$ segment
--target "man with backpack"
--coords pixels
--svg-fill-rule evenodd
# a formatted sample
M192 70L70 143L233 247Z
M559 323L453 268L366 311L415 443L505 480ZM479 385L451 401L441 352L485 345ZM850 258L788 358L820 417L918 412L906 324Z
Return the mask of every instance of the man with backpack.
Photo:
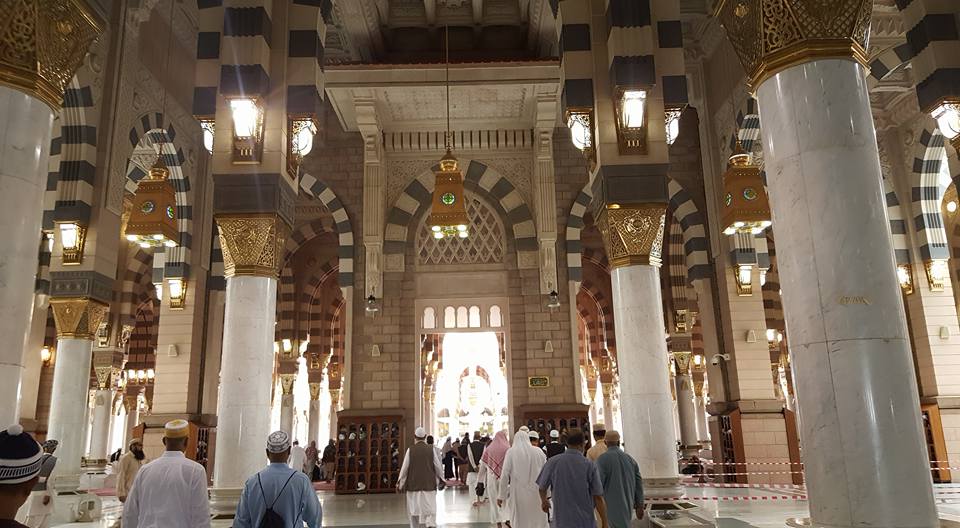
M318 498L310 480L305 473L293 469L287 464L291 448L289 435L282 431L276 431L268 436L266 450L266 455L270 463L266 468L247 480L241 498L232 528L301 528L305 522L309 528L317 528L321 527L322 511Z

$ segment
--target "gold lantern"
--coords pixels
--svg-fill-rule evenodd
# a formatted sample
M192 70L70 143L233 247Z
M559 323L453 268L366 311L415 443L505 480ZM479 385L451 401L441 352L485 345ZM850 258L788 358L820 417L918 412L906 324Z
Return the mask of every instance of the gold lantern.
M435 238L456 237L466 238L469 234L468 228L469 220L466 210L465 202L463 177L458 167L458 162L449 149L440 161L440 169L436 174L436 181L432 199L431 213L428 221Z
M159 154L157 160L151 168L147 177L140 181L134 200L133 208L126 230L126 238L131 242L135 242L144 248L161 246L177 247L179 235L176 224L177 213L175 191L169 179L170 171Z
M721 215L721 222L724 234L732 235L738 232L748 232L752 234L759 234L772 223L768 197L763 184L760 168L752 162L750 154L746 153L738 140L734 154L729 159L727 169L723 177L723 203Z

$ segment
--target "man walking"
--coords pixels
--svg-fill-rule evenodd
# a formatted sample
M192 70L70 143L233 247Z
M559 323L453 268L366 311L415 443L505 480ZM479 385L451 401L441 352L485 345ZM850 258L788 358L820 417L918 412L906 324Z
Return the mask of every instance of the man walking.
M134 480L142 466L146 463L146 459L140 439L134 438L129 442L128 451L119 458L116 488L117 496L121 503L125 502L128 495L132 487Z
M319 460L319 451L316 444L316 441L311 441L305 451L306 455L306 472L311 481L319 480L319 472L318 468Z
M564 452L565 448L559 441L560 436L559 431L555 430L550 431L550 436L551 440L546 447L546 454L548 459L549 459Z
M641 475L637 462L620 448L620 434L616 431L607 431L605 438L605 443L608 449L598 460L597 464L604 491L604 497L607 507L609 523L612 528L628 528L634 511L638 519L644 519L644 495Z
M277 431L267 436L266 453L269 465L246 481L232 528L258 528L265 522L274 522L270 526L282 526L286 528L301 528L305 522L309 528L320 528L322 519L322 509L310 479L302 471L302 463L300 468L287 466L287 462L291 457L291 447L288 433L281 431Z
M607 449L607 447L604 440L606 432L604 424L595 424L593 432L593 436L595 443L587 452L586 455L588 459L595 462Z
M597 510L601 528L607 528L607 516L600 476L595 464L583 456L584 433L575 429L568 435L566 452L547 461L536 481L540 491L541 509L551 515L553 528L596 528L593 510ZM552 500L555 511L551 512L550 498L547 492L552 492Z
M335 470L336 448L334 439L330 439L327 446L323 450L321 458L321 462L323 474L322 476L324 483L334 479Z
M300 446L298 441L293 441L289 456L289 466L296 471L304 472L306 461L306 450Z
M415 434L415 443L405 453L399 477L398 487L401 492L405 492L407 509L411 528L436 528L436 493L438 485L443 488L443 470L436 450L431 446L425 443L426 431L421 427L417 427Z
M184 457L189 431L189 423L178 418L165 424L163 442L166 450L161 457L143 466L137 474L123 507L122 526L126 528L209 528L210 520L206 470L201 465Z

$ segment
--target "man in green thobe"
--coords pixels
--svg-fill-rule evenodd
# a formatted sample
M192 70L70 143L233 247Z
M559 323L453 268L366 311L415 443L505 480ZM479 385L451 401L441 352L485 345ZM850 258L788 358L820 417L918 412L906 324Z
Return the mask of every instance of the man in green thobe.
M607 506L607 515L610 528L628 528L634 511L639 519L644 519L644 495L641 475L637 462L620 447L620 435L618 431L608 430L605 436L605 443L608 450L597 459L597 463L604 491L604 496Z

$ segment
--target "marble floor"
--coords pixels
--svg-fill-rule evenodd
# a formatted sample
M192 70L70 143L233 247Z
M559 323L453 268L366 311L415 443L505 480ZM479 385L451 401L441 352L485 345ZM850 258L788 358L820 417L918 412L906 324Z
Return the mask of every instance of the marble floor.
M707 526L713 525L719 528L783 528L787 518L801 518L806 516L807 502L803 500L782 497L801 496L803 491L765 488L734 489L689 487L685 496L686 502L697 506L685 512ZM319 496L323 507L323 526L350 528L390 528L408 526L403 497L399 495L336 496L331 492L320 492ZM491 527L486 507L477 508L472 506L473 496L465 491L447 489L438 495L438 525L446 528ZM938 506L944 526L960 527L960 485L938 486ZM113 497L105 497L103 501L104 517L98 522L55 525L56 528L107 528L113 525L120 512L120 503ZM231 521L216 521L211 525L216 528L228 528Z

